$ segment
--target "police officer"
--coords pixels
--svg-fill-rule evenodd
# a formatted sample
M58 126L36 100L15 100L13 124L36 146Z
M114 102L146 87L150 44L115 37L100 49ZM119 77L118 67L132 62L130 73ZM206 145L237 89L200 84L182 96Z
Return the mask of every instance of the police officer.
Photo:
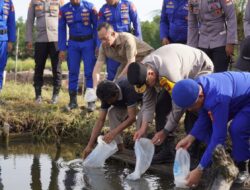
M172 89L175 83L185 78L194 78L201 75L213 73L213 64L209 57L201 50L181 44L170 44L161 47L153 52L142 60L142 63L133 63L128 66L128 79L130 83L134 85L138 92L143 93L142 116L143 120L140 129L134 134L134 140L141 138L145 133L149 123L152 119L155 111L156 115L156 133L152 140L154 144L159 145L163 143L163 147L153 158L153 163L166 163L166 161L172 161L174 157L173 151L174 147L169 146L170 142L173 146L174 138L170 139L171 133L178 125L180 119L184 112L185 111L172 104L171 93ZM185 129L187 133L193 126L194 121L187 126L185 122Z
M95 108L95 93L93 89L92 74L96 59L95 60L96 34L97 16L97 12L93 4L86 1L80 0L70 0L70 2L65 5L60 9L59 28L59 49L60 51L59 56L61 60L64 60L66 56L66 49L67 51L67 58L69 73L69 91L70 101L68 107L70 110L77 107L77 101L78 79L80 67L81 60L83 60L84 66L84 70L86 82L86 88L85 99L88 104L88 111L93 111ZM66 24L69 28L69 36L68 47L66 43L67 39L67 35Z
M13 43L15 42L16 38L16 33L15 14L14 7L12 1L13 0L4 0L0 1L0 92L1 92L3 85L3 74L7 61L8 53L12 51L13 47Z
M31 0L29 7L26 24L26 36L27 48L30 52L33 46L32 43L34 22L36 18L36 40L34 53L35 63L34 84L36 99L37 104L42 102L41 89L43 85L43 73L48 56L50 56L52 68L53 78L53 85L52 104L56 104L58 100L58 96L61 86L61 80L62 76L61 71L61 64L58 58L58 15L60 6L62 6L64 2L63 0Z
M199 77L195 80L189 79L183 80L177 83L173 89L172 94L173 101L179 107L195 111L199 111L199 116L193 128L189 134L177 144L176 148L188 148L196 138L209 144L208 145L205 152L201 158L199 166L195 169L191 171L187 178L187 186L194 186L198 185L200 179L204 168L206 168L210 165L213 152L217 145L220 144L224 145L227 137L227 124L231 119L232 121L229 131L232 142L232 156L238 167L240 172L236 181L239 183L243 183L249 176L249 172L247 168L247 164L250 158L250 146L249 142L250 136L250 90L249 86L250 82L250 74L242 72L223 72Z
M145 42L139 39L133 35L129 33L123 32L115 32L112 26L108 23L105 22L98 25L98 37L102 43L100 47L97 62L94 69L93 75L94 85L95 89L100 79L99 75L103 64L105 64L108 57L120 63L120 65L116 73L116 79L122 76L126 76L127 72L127 68L129 64L135 61L141 61L144 57L152 52L153 48Z
M162 41L162 45L166 45L170 43L181 43L186 44L187 40L187 29L188 5L188 1L186 0L164 0L163 3L161 14L160 25L160 38Z
M98 25L104 22L106 22L113 26L114 31L119 32L128 32L132 33L137 37L141 39L142 39L141 28L139 19L135 5L131 2L127 0L106 0L107 3L103 5L99 12L98 19ZM116 74L117 68L119 67L120 63L116 61L111 59L107 59L106 63L108 76L107 77L108 80L113 80ZM133 24L133 28L132 29L131 24Z
M230 59L233 54L234 44L237 44L237 23L234 4L232 0L189 0L188 28L188 40L187 44L201 49L206 52L213 62L215 67L215 72L227 71Z
M250 0L248 0L245 12L244 21L244 31L245 37L250 36Z

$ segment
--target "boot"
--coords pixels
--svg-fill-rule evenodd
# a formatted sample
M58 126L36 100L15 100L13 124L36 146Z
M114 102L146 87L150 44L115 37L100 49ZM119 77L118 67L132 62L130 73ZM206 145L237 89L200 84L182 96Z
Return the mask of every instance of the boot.
M53 90L53 92L51 100L51 104L57 104L58 100L59 90L60 92L60 87L54 87Z
M93 112L95 109L96 108L95 101L91 102L86 103L88 104L87 109L88 112Z
M77 100L77 92L75 91L69 91L70 101L67 108L68 108L69 111L78 107Z
M238 174L237 178L234 183L238 184L242 184L246 181L248 180L249 176L249 172L247 168L249 167L248 164L249 164L249 160L245 161L244 161L236 163L237 166L239 170L239 174Z
M174 137L167 137L163 143L162 148L158 153L154 155L152 160L152 164L157 164L168 163L172 163L174 162L175 154L175 144Z
M41 87L35 87L35 101L37 104L41 104L42 102L41 89Z

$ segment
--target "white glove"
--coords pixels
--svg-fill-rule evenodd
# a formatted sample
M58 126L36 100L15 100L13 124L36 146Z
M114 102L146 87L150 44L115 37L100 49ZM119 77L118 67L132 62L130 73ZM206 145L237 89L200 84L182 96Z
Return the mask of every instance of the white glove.
M92 88L87 88L85 94L84 98L86 102L93 102L97 100L97 98L95 90Z

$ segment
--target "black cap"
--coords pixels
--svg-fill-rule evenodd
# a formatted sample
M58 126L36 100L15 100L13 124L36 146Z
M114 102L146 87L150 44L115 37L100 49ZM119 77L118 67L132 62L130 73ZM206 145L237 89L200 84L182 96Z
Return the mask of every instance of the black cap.
M240 47L240 54L236 64L236 68L237 68L243 71L250 71L250 36L249 36L243 40Z
M135 86L135 90L139 93L143 93L146 89L146 83L147 73L147 69L146 65L145 65L141 63L133 62L128 67L127 77L130 84Z

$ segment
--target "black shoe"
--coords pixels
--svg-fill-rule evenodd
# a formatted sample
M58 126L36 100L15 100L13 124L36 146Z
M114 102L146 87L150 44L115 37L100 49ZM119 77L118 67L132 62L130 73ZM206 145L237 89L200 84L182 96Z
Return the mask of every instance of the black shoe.
M86 103L88 104L87 109L88 112L92 112L96 109L95 102L95 101L91 102Z
M37 104L41 104L42 103L42 99L41 94L39 97L38 95L35 99L35 103Z
M67 107L67 108L69 111L73 109L76 109L78 107L77 100L77 92L75 91L71 91L69 92L70 98L70 102Z
M158 164L169 163L173 163L174 161L175 155L175 151L173 150L169 150L169 148L167 147L163 147L161 151L154 155L152 160L152 164Z

